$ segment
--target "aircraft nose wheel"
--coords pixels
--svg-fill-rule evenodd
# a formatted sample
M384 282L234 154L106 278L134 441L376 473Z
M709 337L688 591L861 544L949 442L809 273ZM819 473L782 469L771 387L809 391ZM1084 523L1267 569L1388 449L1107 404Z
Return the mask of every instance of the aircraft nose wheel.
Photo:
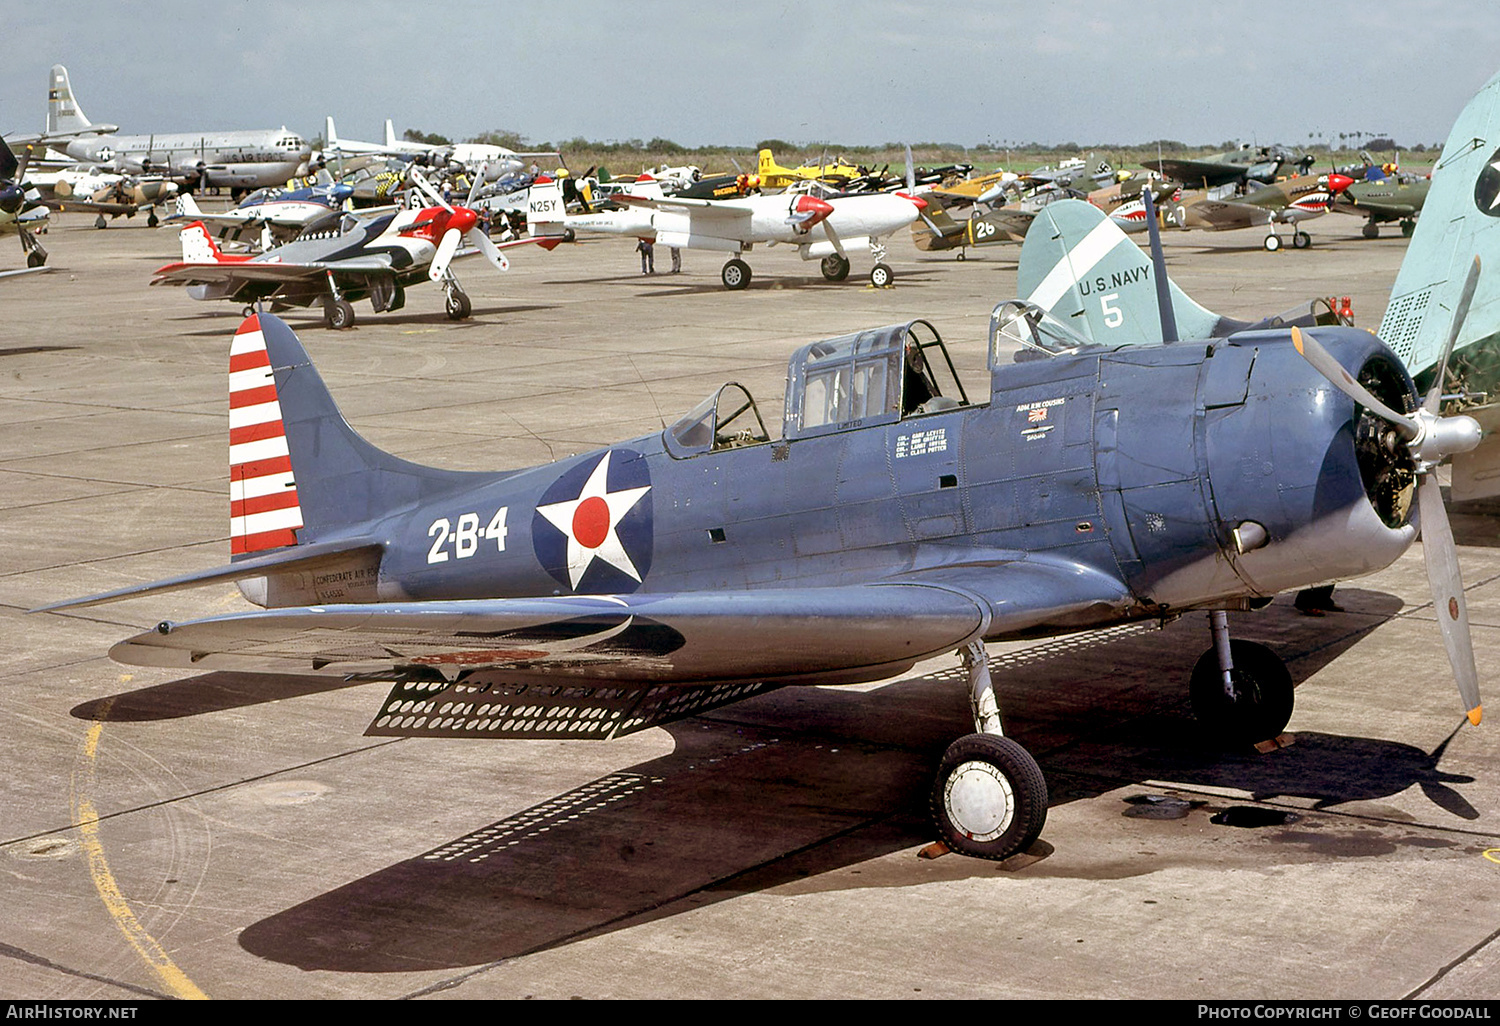
M1227 746L1251 745L1278 737L1290 721L1294 704L1294 685L1283 661L1269 648L1250 641L1234 640L1229 643L1232 661L1231 677L1235 693L1233 698L1226 692L1217 651L1212 647L1200 657L1191 674L1190 697L1194 715L1215 738Z
M877 263L872 269L870 275L871 284L878 288L885 288L891 285L894 275L892 269L883 263Z
M939 835L949 849L970 856L1000 861L1028 848L1038 838L1045 823L1048 801L1046 784L1039 766L1023 747L1005 736L973 733L960 738L949 747L940 764L932 792L932 810Z

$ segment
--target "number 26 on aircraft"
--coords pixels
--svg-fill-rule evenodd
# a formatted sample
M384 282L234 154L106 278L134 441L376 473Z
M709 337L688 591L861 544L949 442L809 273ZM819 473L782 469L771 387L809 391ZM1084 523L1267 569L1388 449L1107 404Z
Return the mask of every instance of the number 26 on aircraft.
M500 507L486 525L481 529L479 514L470 512L459 515L456 530L448 518L439 518L430 525L426 535L434 540L427 554L427 563L432 564L446 561L450 558L449 547L457 559L467 558L477 553L480 538L495 541L498 551L504 552L507 533L506 520L508 507Z

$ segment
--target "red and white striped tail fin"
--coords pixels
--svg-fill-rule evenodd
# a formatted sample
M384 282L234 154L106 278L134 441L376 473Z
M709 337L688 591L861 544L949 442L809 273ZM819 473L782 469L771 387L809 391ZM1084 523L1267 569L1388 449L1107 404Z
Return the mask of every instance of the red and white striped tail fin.
M230 426L230 535L232 556L298 544L296 531L304 526L277 390L258 315L251 315L241 324L231 344L229 386Z

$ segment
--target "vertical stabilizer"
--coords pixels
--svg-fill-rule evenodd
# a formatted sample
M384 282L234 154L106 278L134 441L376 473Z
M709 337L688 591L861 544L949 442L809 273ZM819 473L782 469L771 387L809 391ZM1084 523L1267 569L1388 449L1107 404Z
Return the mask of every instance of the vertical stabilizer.
M267 314L252 314L242 322L231 349L229 377L230 411L231 530L234 559L288 545L307 545L362 531L374 520L434 495L493 479L493 475L445 470L413 464L385 452L365 440L346 422L297 337L283 320Z
M527 221L528 233L535 237L562 237L566 231L566 210L561 182L542 176L528 189L527 202Z
M1038 213L1024 239L1018 269L1018 292L1022 298L1039 306L1094 341L1104 345L1153 344L1162 342L1161 321L1150 258L1105 213L1081 199L1053 202ZM1178 332L1183 339L1215 338L1245 325L1213 313L1192 300L1168 279Z
M216 263L220 261L221 251L202 221L196 221L181 229L180 236L183 263ZM184 196L190 204L191 200Z
M52 66L49 81L46 135L59 135L74 134L89 131L93 126L76 103L70 84L67 69L60 64Z
M1500 267L1500 75L1490 78L1458 116L1431 174L1432 184L1399 271L1378 334L1397 353L1414 377L1426 378L1444 349L1457 300L1474 257L1479 255L1485 268L1454 350L1459 363L1484 356L1464 351L1471 347L1495 350L1500 332L1500 282L1488 269ZM1481 382L1476 387L1487 388L1494 382Z

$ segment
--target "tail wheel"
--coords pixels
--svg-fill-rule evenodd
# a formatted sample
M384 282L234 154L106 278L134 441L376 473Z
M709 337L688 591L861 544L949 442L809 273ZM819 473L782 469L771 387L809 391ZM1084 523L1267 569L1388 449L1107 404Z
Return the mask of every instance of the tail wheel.
M343 330L353 326L355 319L355 312L352 304L346 300L340 299L325 304L325 322L330 329L337 330Z
M1039 836L1046 820L1048 798L1045 780L1035 760L1021 745L1006 737L989 734L970 734L955 741L947 750L939 766L932 794L932 811L940 837L951 850L979 858L1001 860L1028 848Z
M725 287L731 290L740 290L747 287L751 279L751 269L744 261L736 258L728 261L723 267L721 273L721 279Z
M1230 646L1233 665L1232 678L1236 693L1233 698L1226 694L1216 652L1211 648L1200 657L1190 677L1190 698L1195 717L1221 742L1230 746L1251 745L1277 737L1285 728L1291 717L1295 700L1294 685L1283 661L1269 648L1250 641L1234 640Z
M454 288L448 292L445 305L447 317L452 320L462 320L468 318L472 311L472 304L468 296L460 289Z
M894 277L892 269L883 263L876 263L870 273L871 284L878 288L890 287Z

